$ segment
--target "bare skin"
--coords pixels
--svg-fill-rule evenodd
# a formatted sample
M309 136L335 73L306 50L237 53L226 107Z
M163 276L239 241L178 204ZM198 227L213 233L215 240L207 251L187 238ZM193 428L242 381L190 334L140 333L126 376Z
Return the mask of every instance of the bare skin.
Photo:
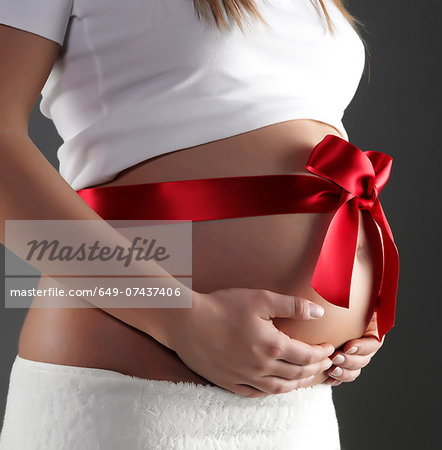
M350 339L361 336L366 329L373 310L373 277L372 254L376 249L367 241L362 218L355 266L351 297L351 308L347 310L329 304L312 289L309 282L331 214L292 214L193 223L193 289L199 292L210 292L221 288L240 287L257 288L300 296L323 306L325 310L324 317L313 322L276 318L273 323L289 336L311 344L329 342L338 347ZM19 352L23 357L57 363L104 368L144 378L183 381L207 384L207 380L190 370L174 353L150 337L95 309L66 309L52 310L32 309L28 315L21 334ZM225 176L288 173L308 173L304 167L310 151L327 133L339 135L336 130L327 125L307 120L298 120L280 123L218 141L164 155L142 163L121 173L114 181L102 185L119 185ZM326 374L318 374L313 383L325 381Z
M193 231L193 289L199 293L198 310L180 331L169 330L169 335L179 336L169 348L161 343L158 335L148 332L147 320L153 327L154 320L168 322L159 312L145 317L146 326L135 326L137 312L111 313L98 309L30 309L20 336L19 353L23 358L55 363L108 369L144 378L209 384L217 378L191 351L194 335L201 338L193 344L203 346L205 336L210 334L201 322L215 324L204 305L218 305L226 324L235 330L252 323L239 321L252 316L255 297L257 308L264 304L281 305L287 299L279 298L265 302L262 290L293 295L314 301L325 308L325 317L313 321L294 320L289 314L276 314L273 323L287 335L309 344L325 344L321 346L307 345L297 368L310 367L302 376L315 375L306 385L318 384L327 378L326 370L330 367L330 343L335 347L363 335L372 314L374 305L373 255L377 250L367 241L362 219L355 264L350 309L346 310L332 306L314 292L309 283L324 234L331 214L296 214L194 223ZM16 47L14 55L2 55L8 60L11 73L6 81L16 95L9 95L6 89L1 97L10 105L2 105L2 143L9 165L4 175L7 188L14 193L13 199L2 193L6 218L94 218L93 214L61 184L55 171L44 164L39 156L33 154L24 132L29 114L56 55L57 45L43 38L19 31L11 32L0 26L2 34ZM325 124L308 120L298 120L275 124L225 139L163 155L123 171L110 185L211 177L285 173L306 173L304 167L312 148L327 134L338 134L337 130ZM231 287L248 287L251 292L241 291L242 299L249 309L242 315L234 313L234 306L223 310L219 305L235 305L231 301L240 291L230 291ZM266 384L249 382L258 392L277 393L289 391L300 384ZM295 381L302 377L287 365L266 372ZM283 353L277 345L270 346L281 358L294 363L288 356L289 349L294 355L296 340L285 341ZM30 157L29 167L15 169L14 153L23 151ZM257 391L240 389L230 381L216 384L237 388L231 390L244 395L258 396ZM30 47L34 58L14 58L21 48ZM243 360L214 349L216 355L241 365ZM32 79L26 66L40 67L40 73ZM39 287L50 287L51 280L42 278ZM262 356L259 371L269 366ZM24 179L27 174L28 182L22 186L16 179ZM258 359L250 361L249 370L256 366ZM228 371L226 362L219 372ZM204 354L210 359L207 343ZM194 334L189 332L193 320ZM42 196L38 197L39 182ZM50 196L54 205L51 211ZM271 341L269 333L265 340Z

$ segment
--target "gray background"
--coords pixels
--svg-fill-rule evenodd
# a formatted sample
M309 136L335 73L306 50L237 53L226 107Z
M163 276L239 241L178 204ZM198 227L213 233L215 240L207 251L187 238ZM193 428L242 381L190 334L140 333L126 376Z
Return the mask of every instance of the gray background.
M355 383L345 383L333 390L339 419L343 450L386 449L433 449L441 445L442 440L438 430L441 422L439 377L440 373L439 334L440 294L433 280L438 280L440 264L439 258L440 202L437 186L442 152L439 136L441 114L440 105L441 6L437 1L376 0L348 2L350 11L364 23L366 30L364 34L370 53L370 81L366 71L354 100L347 110L344 121L351 141L360 148L383 151L393 157L393 168L390 180L380 196L400 252L401 266L396 325L387 336L383 347ZM26 310L0 309L1 344L0 397L0 414L2 418L10 368L17 350L17 340ZM56 151L61 142L51 122L43 117L35 106L30 123L30 135L41 151L57 168Z

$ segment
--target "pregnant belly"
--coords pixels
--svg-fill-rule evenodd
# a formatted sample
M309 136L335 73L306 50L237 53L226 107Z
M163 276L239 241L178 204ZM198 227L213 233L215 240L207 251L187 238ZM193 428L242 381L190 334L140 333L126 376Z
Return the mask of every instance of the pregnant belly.
M199 292L209 292L215 289L234 287L243 287L264 289L305 298L323 306L325 313L321 319L313 321L306 321L278 318L273 321L277 327L292 337L313 344L329 342L338 347L350 339L360 337L365 330L372 315L380 280L375 278L374 264L376 253L381 251L376 242L370 242L367 238L365 217L360 211L359 234L352 279L349 309L332 305L314 291L310 283L323 240L332 214L314 214L278 215L193 223L193 288Z
M326 314L320 319L308 322L286 319L274 319L275 326L290 336L308 343L330 342L337 347L348 340L362 335L373 312L379 280L375 280L374 262L379 251L376 243L367 241L365 216L360 212L360 227L352 280L349 310L330 304L316 293L310 285L316 261L332 214L292 214L230 219L193 223L193 260L192 287L199 292L209 292L219 288L236 287L259 288L306 298L323 306ZM206 380L187 368L172 350L166 348L149 336L114 318L98 308L40 309L37 297L26 318L20 338L19 353L23 358L54 363L102 368L144 378L186 381L207 384ZM279 124L278 145L273 138L274 149L281 149L281 158L272 157L259 172L253 166L248 173L236 173L238 165L232 165L234 172L210 170L210 162L216 162L216 157L205 161L205 176L231 176L264 173L282 173L301 172L308 153L309 143L293 145L293 126ZM143 173L144 168L133 171L135 178L119 179L112 184L127 184L152 181L167 181L164 174L174 179L174 167L181 167L181 178L198 178L198 165L186 160L185 152L176 152L165 166L169 169L162 173L160 164ZM270 141L269 132L275 132L275 127L267 127L267 132L259 139L253 134L258 162L262 165L266 157L264 152ZM239 158L246 157L253 139L247 141L244 136L236 138L236 146L224 146L224 155L234 148ZM292 144L293 161L298 161L298 167L287 165L287 146L282 142L285 135ZM330 129L316 129L313 141L319 142ZM43 277L38 285L42 290L51 286L51 280ZM300 132L297 136L306 136L308 129ZM262 142L266 135L268 142Z

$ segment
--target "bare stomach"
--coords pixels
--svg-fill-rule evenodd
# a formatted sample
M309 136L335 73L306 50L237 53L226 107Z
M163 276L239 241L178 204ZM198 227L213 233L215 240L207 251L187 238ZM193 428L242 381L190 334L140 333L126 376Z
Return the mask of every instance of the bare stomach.
M351 289L350 308L346 309L331 305L316 293L310 285L316 261L332 214L291 214L229 219L194 223L192 247L193 257L192 288L198 292L209 292L219 288L242 287L265 289L306 298L324 306L325 314L320 320L306 322L287 319L275 319L275 325L290 336L311 344L329 342L338 347L348 340L362 335L373 312L377 282L374 278L373 262L380 249L367 240L364 218L360 212L360 228ZM175 353L152 338L97 308L48 309L38 308L39 299L35 298L24 323L19 342L19 355L24 358L51 363L107 369L142 378L175 381L191 381L202 384L210 383L188 368ZM174 152L151 159L121 172L113 181L99 186L132 184L212 177L291 173L308 174L305 165L313 148L327 134L339 135L336 129L323 123L309 120L293 120L279 123L221 140ZM39 285L41 289L50 287L50 279L42 278ZM321 373L314 382L322 382L327 377Z

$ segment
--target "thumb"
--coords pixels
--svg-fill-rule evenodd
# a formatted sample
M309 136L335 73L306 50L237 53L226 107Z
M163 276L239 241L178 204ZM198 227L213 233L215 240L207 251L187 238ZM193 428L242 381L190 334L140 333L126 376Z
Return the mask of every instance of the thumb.
M306 299L288 295L273 293L273 301L268 312L270 317L293 318L293 319L308 320L320 318L324 315L324 309L320 306Z

